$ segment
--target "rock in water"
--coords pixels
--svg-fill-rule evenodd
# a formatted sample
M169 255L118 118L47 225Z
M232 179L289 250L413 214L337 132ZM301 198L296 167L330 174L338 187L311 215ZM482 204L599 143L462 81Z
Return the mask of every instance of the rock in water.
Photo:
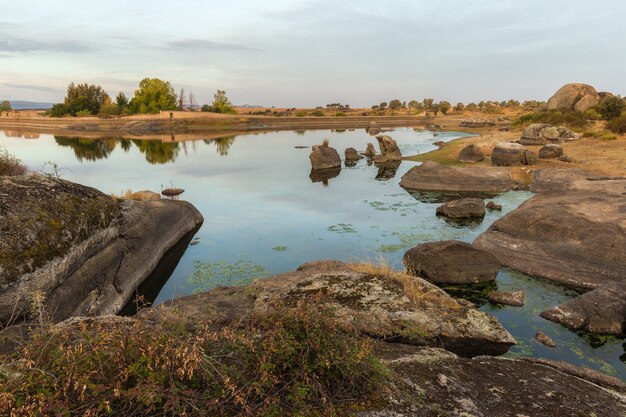
M313 145L311 154L309 155L311 161L312 169L317 170L336 168L341 167L341 160L339 154L336 149L333 148L326 145Z
M367 143L366 151L362 154L364 155L371 158L375 157L376 153L374 146L372 143Z
M6 323L13 314L18 318L29 315L31 308L29 297L36 292L45 296L45 308L54 322L73 316L117 314L134 294L139 285L151 274L168 251L203 222L201 214L189 203L169 200L143 201L126 200L118 204L116 200L92 188L62 180L36 175L0 178L0 280L0 322Z
M459 157L459 162L479 162L484 160L484 155L482 151L478 146L474 144L470 144L461 150Z
M610 283L602 286L594 290L541 313L541 317L561 324L573 330L584 330L592 333L605 334L620 336L626 334L626 283Z
M544 333L540 331L538 331L535 336L535 340L536 340L540 343L548 347L554 348L557 346L553 339Z
M563 154L563 148L559 145L553 144L549 144L542 147L539 152L539 158L546 159L555 159L561 157Z
M379 124L375 122L370 122L369 126L366 129L366 130L369 134L373 136L377 135L381 133L381 128Z
M563 109L584 112L599 104L600 100L600 96L594 87L586 84L576 83L571 83L560 88L547 102L547 109L552 110Z
M380 135L375 137L378 141L381 153L375 160L376 163L384 163L401 161L402 157L401 153L398 147L396 142L390 136L386 135Z
M492 291L487 295L487 299L492 302L498 304L503 304L513 306L520 307L524 306L524 291L504 292L506 291Z
M492 158L492 165L497 166L510 166L529 165L533 165L537 163L537 155L520 144L508 142L500 142L495 147L492 153L491 160Z
M547 124L530 124L523 132L520 139L520 144L527 146L539 146L548 143L558 143L560 142L577 140L579 137L576 133L562 126L555 126Z
M509 168L464 167L458 168L448 167L432 161L427 161L420 165L412 168L402 176L400 185L408 190L423 191L498 193L520 188L522 185L513 179Z
M348 161L357 161L364 158L362 157L364 156L359 155L356 149L352 148L347 148L345 151L345 160Z
M479 198L464 198L447 202L437 208L436 211L437 215L441 215L455 219L462 219L483 218L486 212L484 200Z
M499 211L501 211L503 206L495 203L496 202L490 201L486 204L486 208L490 210Z
M500 264L494 256L487 252L475 248L468 243L457 241L443 241L439 242L431 242L418 245L406 252L403 258L403 263L410 275L421 277L437 284L468 284L494 281L500 269Z

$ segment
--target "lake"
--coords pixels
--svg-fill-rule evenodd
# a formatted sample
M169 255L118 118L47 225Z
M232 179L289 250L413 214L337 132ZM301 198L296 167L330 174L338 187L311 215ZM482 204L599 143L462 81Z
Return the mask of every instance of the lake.
M222 285L233 285L247 282L256 277L293 270L304 262L322 259L353 261L387 262L396 269L403 269L401 260L405 251L421 242L454 239L470 242L496 220L517 207L533 194L521 191L506 193L491 199L504 207L502 212L488 212L483 222L461 225L436 217L435 210L443 196L431 194L410 194L398 185L400 177L417 163L403 161L397 170L380 170L363 159L353 167L344 167L335 178L310 178L309 149L295 147L319 144L325 139L342 154L348 146L363 152L367 143L377 141L361 129L344 131L301 131L262 133L208 140L166 143L133 139L91 139L43 134L12 137L0 132L0 143L32 169L50 173L55 171L63 178L121 196L127 189L159 191L164 188L179 187L186 190L181 197L195 205L205 217L204 224L156 298L156 304L178 297ZM494 306L484 302L484 293L478 292L469 297L495 316L519 342L507 355L537 357L562 360L596 369L626 379L626 357L622 339L577 334L539 317L540 312L578 294L558 285L503 268L497 278L498 290L526 290L526 304L523 308ZM395 138L404 156L434 150L433 142L450 140L466 135L458 132L436 132L401 128L387 134ZM560 345L554 350L533 341L536 330L543 330Z

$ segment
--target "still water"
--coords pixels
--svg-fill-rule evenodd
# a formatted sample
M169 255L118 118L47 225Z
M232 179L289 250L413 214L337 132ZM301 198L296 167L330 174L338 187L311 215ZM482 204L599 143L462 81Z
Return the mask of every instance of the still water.
M22 160L31 170L57 171L63 178L119 195L130 189L159 191L163 188L178 187L187 190L181 197L195 205L203 214L205 222L156 299L156 304L178 297L222 285L245 283L256 277L287 271L311 260L328 259L377 262L382 258L397 269L402 269L401 258L406 250L418 243L437 240L456 239L470 242L496 220L518 206L533 194L526 192L508 192L492 199L503 206L503 212L489 212L481 223L458 225L435 216L435 208L440 204L441 196L410 194L398 185L400 177L416 163L405 161L396 170L383 171L361 159L355 167L343 167L338 177L323 179L310 177L309 149L295 147L317 145L325 139L342 154L347 146L363 151L368 142L377 142L364 131L327 131L265 133L207 140L167 143L126 139L86 139L40 134L32 138L0 133L0 144ZM589 367L626 379L626 371L623 341L615 338L593 338L575 333L537 316L540 312L577 295L557 285L503 269L496 280L500 290L526 290L526 307L498 307L482 302L484 294L478 293L471 298L481 304L481 309L495 315L519 342L507 355L530 356L562 360ZM451 140L465 135L457 132L434 132L401 128L389 133L397 142L404 156L434 150L433 142ZM553 350L532 340L538 329L553 337L559 346Z

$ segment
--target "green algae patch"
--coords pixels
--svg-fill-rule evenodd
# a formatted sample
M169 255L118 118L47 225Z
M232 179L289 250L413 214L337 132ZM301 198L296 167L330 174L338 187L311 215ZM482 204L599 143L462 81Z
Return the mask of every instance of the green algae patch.
M196 293L210 290L220 285L241 285L249 283L255 279L270 275L270 271L262 265L245 260L238 260L232 263L224 261L204 262L197 260L194 263L195 271L188 277L186 282L189 287L193 288Z

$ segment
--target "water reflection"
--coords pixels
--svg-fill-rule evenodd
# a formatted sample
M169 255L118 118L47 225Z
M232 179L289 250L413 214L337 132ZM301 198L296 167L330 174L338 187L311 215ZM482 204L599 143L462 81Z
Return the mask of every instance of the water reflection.
M386 181L395 177L398 169L401 165L401 161L392 161L375 165L378 167L378 172L375 178L377 180Z
M220 156L227 156L228 152L232 145L235 141L236 136L231 136L229 137L225 137L213 139L204 140L204 144L205 143L209 145L211 144L215 145L217 151Z
M137 147L144 154L147 161L152 164L163 164L175 161L180 151L180 142L170 142L166 143L158 141L140 140L136 139L132 141Z
M72 148L78 161L82 162L85 160L90 161L94 161L108 158L115 148L118 140L112 139L98 139L94 140L90 139L84 139L77 137L54 136L56 143L61 146Z
M340 166L336 168L334 168L319 170L312 169L310 173L309 177L313 183L322 182L324 186L329 186L329 180L340 175L341 170Z

